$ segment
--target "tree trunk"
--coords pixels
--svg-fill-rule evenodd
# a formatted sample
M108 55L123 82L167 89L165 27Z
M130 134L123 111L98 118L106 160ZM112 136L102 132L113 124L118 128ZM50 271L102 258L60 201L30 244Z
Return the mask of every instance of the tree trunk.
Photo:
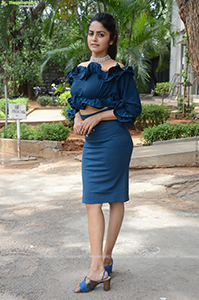
M24 83L18 86L18 92L19 92L21 97L25 97L28 98L28 87L27 83L28 82Z
M30 100L34 100L33 88L30 82L27 82L28 94L29 101Z
M107 12L107 5L106 0L103 0L104 8L104 12Z
M100 13L101 11L99 1L97 1L97 12Z
M78 12L78 8L76 5L75 10L76 16L77 18L81 33L82 34L85 45L87 45L87 39L86 35L84 31L83 25L79 14Z
M176 0L176 2L179 8L179 14L183 22L184 22L187 34L188 42L189 58L190 60L196 75L198 84L199 84L199 45L198 41L199 33L199 1L197 0Z
M40 12L44 12L42 11L44 10L46 6L46 2L47 1L43 0L39 2L35 9L31 10L32 20L37 19L39 15Z

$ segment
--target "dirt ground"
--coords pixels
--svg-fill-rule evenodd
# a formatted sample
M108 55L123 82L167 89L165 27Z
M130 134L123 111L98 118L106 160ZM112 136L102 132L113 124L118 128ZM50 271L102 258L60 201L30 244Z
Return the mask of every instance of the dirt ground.
M16 164L0 167L0 228L1 232L0 247L0 300L56 300L97 299L170 300L199 300L198 278L199 274L199 241L198 237L199 225L199 168L185 168L138 170L130 169L130 200L125 205L125 216L122 228L113 255L114 263L110 292L104 292L101 284L92 293L73 295L72 290L84 277L88 271L90 260L89 240L87 226L87 219L85 206L81 202L81 163L75 159L75 153L68 153L64 158L24 164L22 168ZM103 208L107 230L109 207L107 203Z

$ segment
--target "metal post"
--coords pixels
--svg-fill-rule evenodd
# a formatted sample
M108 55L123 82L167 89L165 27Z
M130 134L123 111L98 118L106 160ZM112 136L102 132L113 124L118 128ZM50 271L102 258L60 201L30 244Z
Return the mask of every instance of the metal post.
M21 159L21 150L20 135L20 119L17 119L17 147L18 155L18 159Z
M7 129L7 84L5 84L5 126Z
M4 76L3 81L4 85L5 97L5 126L7 129L7 117L8 113L7 108L7 84L9 80L10 79L6 76Z

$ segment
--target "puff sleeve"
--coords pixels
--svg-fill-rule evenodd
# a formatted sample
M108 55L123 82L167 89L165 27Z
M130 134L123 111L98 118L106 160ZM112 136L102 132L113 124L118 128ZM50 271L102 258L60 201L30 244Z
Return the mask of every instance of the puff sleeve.
M118 86L120 95L120 99L116 104L114 108L114 113L118 120L122 126L129 126L133 124L138 116L141 114L142 109L140 100L136 85L133 77L134 73L133 68L132 69L128 68L121 76L118 81Z
M73 96L69 98L68 101L69 104L71 108L71 109L65 111L67 111L67 115L74 123L75 114L80 110L74 105L74 101L73 99L74 97ZM76 67L74 69L67 73L67 80L70 85L72 85L72 84L74 80L73 75L74 70Z

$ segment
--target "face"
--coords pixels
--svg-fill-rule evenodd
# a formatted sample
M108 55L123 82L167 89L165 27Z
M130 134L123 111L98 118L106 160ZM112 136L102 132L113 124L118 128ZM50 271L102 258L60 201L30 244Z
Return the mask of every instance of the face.
M114 41L112 39L110 42L110 32L105 29L101 23L97 21L93 21L90 25L89 29L88 34L87 40L89 48L92 52L92 56L95 57L102 57L107 55L109 46L113 44Z

